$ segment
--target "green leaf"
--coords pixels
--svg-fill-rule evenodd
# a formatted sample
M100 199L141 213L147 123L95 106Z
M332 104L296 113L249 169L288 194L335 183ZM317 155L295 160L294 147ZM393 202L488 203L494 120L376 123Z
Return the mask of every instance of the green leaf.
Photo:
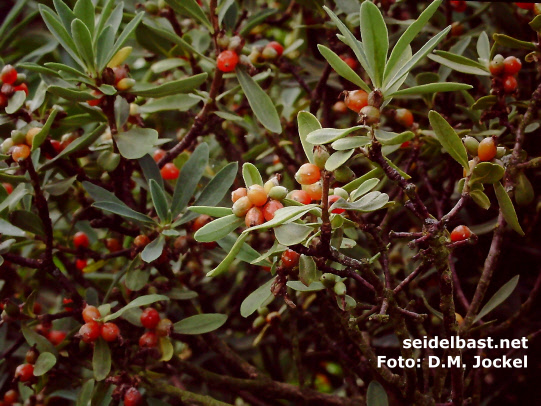
M541 32L541 18L538 14L533 20L529 22L530 27L534 30L538 32Z
M366 136L352 136L350 137L342 138L335 141L330 145L334 150L339 151L354 149L365 146L371 143L371 138Z
M209 146L205 143L200 143L191 155L188 161L183 166L178 180L176 184L171 207L172 212L174 216L178 215L187 205L194 193L198 184L201 179L208 164L209 154Z
M149 153L138 159L139 164L148 183L153 179L163 190L164 186L163 179L161 175L160 170L153 158L152 158Z
M512 202L510 198L505 189L499 181L493 185L498 202L504 218L511 228L522 236L525 234L521 227L519 222Z
M247 99L252 110L261 124L270 131L276 133L281 133L282 129L281 125L280 118L272 101L268 94L264 91L261 88L257 82L241 68L237 68L236 72L238 80Z
M240 218L232 214L227 216L217 219L207 224L197 231L194 235L195 240L199 242L209 242L216 241L223 238L236 229L241 226L244 222L244 218Z
M321 129L321 125L317 118L314 115L307 111L300 111L297 116L298 127L299 135L303 149L310 163L314 163L313 145L307 141L307 135L316 130Z
M13 192L4 199L0 204L0 212L4 211L8 206L10 210L13 210L14 208L19 202L23 197L30 193L23 183L20 183L13 191Z
M323 290L325 289L325 287L322 283L318 281L312 282L309 286L305 286L301 281L288 281L286 284L288 287L296 291L305 292L311 292Z
M516 180L516 184L515 195L514 195L516 203L520 206L526 206L533 202L535 198L535 192L533 186L523 171L518 173Z
M388 406L388 398L384 388L379 382L375 381L371 381L368 387L366 401L368 406Z
M112 25L107 25L103 31L100 34L97 40L96 46L97 62L98 70L103 71L110 59L109 55L109 51L114 45L115 35L115 31ZM120 9L120 15L122 15L122 7ZM120 3L119 6L122 6Z
M350 193L350 199L353 201L364 195L370 191L379 184L380 180L376 178L372 178L365 181L356 189L354 191Z
M351 210L363 212L370 212L375 211L381 209L385 207L389 200L389 196L386 194L378 191L374 191L367 194L361 198L357 201L350 203L344 200L345 199L340 199L332 205L330 209L340 208L348 210Z
M410 140L414 137L414 133L410 131L406 131L399 134L378 129L375 129L375 135L376 139L383 145L400 145L405 142Z
M489 108L494 105L497 101L497 96L493 95L487 95L489 96L484 96L478 99L471 107L472 110L485 110Z
M488 197L483 191L482 189L478 188L472 188L474 189L470 190L470 195L473 201L479 206L485 210L489 209L491 205L490 201Z
M197 98L193 97L189 94L178 94L176 95L166 96L158 99L149 101L145 104L139 107L139 113L144 114L149 114L164 111L168 111L173 110L182 112L187 111L199 103L201 101Z
M71 24L71 31L73 38L74 42L81 57L86 64L87 67L91 73L96 73L95 61L95 57L93 51L92 39L91 34L88 28L79 18L73 20Z
M228 271L230 265L236 258L238 254L241 250L248 235L247 233L244 233L239 236L229 252L219 265L205 275L208 277L214 277L220 275Z
M84 91L76 90L72 88L66 88L52 85L47 88L47 92L51 93L56 96L61 97L67 100L71 101L82 102L86 102L90 100L95 100L96 96L92 95L90 92Z
M241 248L237 255L237 259L244 262L251 263L260 257L259 253L246 243L244 243ZM227 253L231 251L235 244L238 238L235 234L229 234L229 235L220 240L217 241L218 245ZM265 263L265 265L269 265L269 263ZM255 262L258 263L258 261Z
M333 171L337 169L348 161L351 156L353 155L354 151L353 149L349 150L339 151L333 153L328 159L325 164L325 169L328 171Z
M243 177L246 187L249 187L253 185L258 185L263 186L263 181L261 175L256 167L252 164L247 162L243 164L242 173Z
M311 227L301 224L293 223L289 223L278 226L274 230L275 236L279 243L283 245L288 246L300 243L306 239L314 229Z
M145 247L141 254L141 259L146 262L149 263L159 258L163 251L165 243L165 238L163 234L160 234L158 237Z
M488 65L488 63L490 59L490 45L489 41L488 36L484 30L479 36L477 43L476 49L479 57L480 59L486 61Z
M320 52L335 71L341 76L347 80L355 84L368 93L372 92L370 88L354 70L350 68L348 64L342 60L339 56L330 49L322 45L317 45Z
M392 79L391 74L398 72L397 65L398 67L404 53L410 45L413 40L427 24L429 20L442 3L442 0L436 0L431 3L421 14L416 21L411 24L405 31L395 45L392 50L386 65L384 75L384 84L388 85L388 79Z
M436 137L446 151L460 164L468 171L469 167L466 149L460 138L454 130L444 118L440 114L433 110L429 111L429 121L434 130Z
M432 60L450 68L463 73L476 75L487 76L491 75L486 66L483 65L475 61L460 55L458 55L443 51L436 51L432 54L427 56Z
M325 128L318 129L309 133L306 138L308 142L312 143L317 145L330 143L344 137L353 132L362 129L368 129L368 126L360 125L345 129Z
M163 295L153 294L142 296L135 299L125 306L116 312L107 316L103 318L103 322L107 322L115 319L122 316L124 312L128 311L128 310L144 306L160 301L170 301L169 297Z
M12 225L21 229L45 238L45 234L42 221L38 215L32 212L24 210L17 210L11 212L9 218ZM15 234L11 234L3 233L10 236Z
M502 179L505 172L505 169L500 165L488 162L481 162L476 165L473 170L470 180L470 185L477 183L487 183L492 184L497 182Z
M384 96L387 98L423 94L428 94L440 92L445 92L463 90L468 90L472 88L472 85L450 82L443 83L433 83L424 85L414 86L409 88L394 92L391 94Z
M504 47L518 49L525 49L531 51L536 51L537 47L534 43L518 40L503 34L494 33L493 36L494 41L499 45Z
M133 291L137 291L141 290L145 286L148 281L150 274L149 270L146 270L139 266L140 260L139 256L136 256L131 262L127 270L125 279L125 283L127 288Z
M112 193L107 190L87 181L83 181L82 184L85 189L89 194L96 202L100 201L116 203L121 205L125 204Z
M83 384L81 389L77 398L76 406L87 406L91 403L92 395L94 388L95 381L92 379L90 379Z
M0 232L2 235L18 237L24 237L26 236L25 232L21 229L3 219L0 219Z
M53 123L55 118L60 109L54 108L49 115L45 124L41 129L39 133L34 136L32 144L32 151L33 151L40 147L48 135Z
M279 12L279 9L275 8L265 8L260 10L249 18L246 21L242 28L239 32L239 35L242 37L249 33L253 28L259 25L273 15Z
M4 38L6 34L8 29L10 29L17 18L21 13L21 12L25 7L27 0L18 0L10 9L9 13L5 16L2 23L0 27L0 38Z
M165 0L177 13L191 17L197 20L201 23L207 27L211 34L214 32L212 25L200 6L199 6L195 0Z
M169 337L160 337L159 340L159 348L162 355L160 359L160 361L164 361L166 362L171 360L174 354L174 348Z
M141 213L137 212L129 207L123 203L120 204L118 203L107 201L98 201L93 204L94 207L119 215L128 219L140 222L147 224L155 224L154 220L148 216Z
M204 214L208 215L212 217L224 217L232 214L232 210L231 208L223 207L201 206L191 206L187 209L189 210L199 214Z
M314 261L311 257L305 255L301 255L299 259L299 279L306 287L310 286L314 282L315 282L319 279L317 267Z
M44 64L47 66L44 66L33 63L25 62L27 63L21 63L17 64L17 68L24 69L39 73L56 77L60 77L60 76L55 70L51 69L48 67L48 63Z
M170 218L169 206L167 200L167 198L163 189L155 180L151 179L150 182L150 192L153 204L155 209L158 216L163 222L167 222Z
M193 91L206 81L208 74L206 73L202 73L190 77L174 81L170 81L158 86L151 84L145 84L141 83L134 86L130 91L130 93L138 96L151 98L158 98L166 96L175 95L179 93L187 93Z
M98 382L104 380L108 375L111 369L111 352L109 346L105 340L101 336L96 342L94 346L94 350L92 362L93 367L94 377Z
M16 112L23 106L26 99L26 93L23 91L16 91L9 99L8 104L5 108L5 113L8 114L13 114Z
M264 230L278 226L288 221L292 222L301 217L308 212L318 206L314 204L308 204L310 205L296 206L291 206L282 208L277 210L273 219L269 221L258 226L252 227L243 231L243 234L253 231L260 230Z
M276 278L272 278L264 284L251 293L248 297L245 298L241 305L240 310L241 315L246 318L251 315L273 296L270 290L271 286L275 279Z
M135 16L126 26L110 51L108 55L102 63L105 65L98 67L99 71L103 70L105 66L124 45L128 38L136 28L142 19L145 13L143 12L138 12Z
M202 334L214 331L224 325L227 320L227 314L209 313L207 314L199 314L184 319L174 324L174 331L180 334L195 335Z
M484 306L474 320L473 323L474 324L480 320L489 313L505 301L513 292L518 284L519 279L519 275L516 275L499 289Z
M92 0L77 0L74 7L73 11L76 17L81 20L88 29L91 35L94 33L95 23L95 8Z
M365 54L368 62L374 70L374 86L381 87L383 83L383 75L385 68L389 44L387 28L384 19L379 9L374 3L365 1L361 4L360 15L360 27L362 42L364 46Z
M128 159L139 159L151 151L159 136L158 132L154 129L148 128L132 127L131 129L125 132L120 132L114 135L115 141L121 155Z
M54 367L56 363L56 357L52 354L48 352L42 352L39 356L35 363L34 368L34 376L42 376Z
M68 6L64 1L60 0L53 0L54 7L58 14L58 16L62 22L63 25L66 30L70 30L72 21L77 17L75 14Z

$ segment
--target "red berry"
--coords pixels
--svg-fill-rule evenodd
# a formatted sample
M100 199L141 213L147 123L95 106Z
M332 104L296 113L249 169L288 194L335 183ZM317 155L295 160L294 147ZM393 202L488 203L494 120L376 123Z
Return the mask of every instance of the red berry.
M5 402L9 405L16 402L18 399L18 392L12 389L10 390L8 390L4 395L4 402Z
M4 95L0 93L0 108L5 108L8 104L9 99Z
M131 388L127 390L124 396L124 405L127 406L140 406L142 403L142 396L136 388L132 387Z
M118 327L115 323L112 323L108 322L110 323L105 323L101 328L101 335L104 340L108 342L112 342L117 340L120 334L120 331Z
M79 335L80 335L82 340L86 343L91 343L95 341L99 338L101 329L99 324L95 321L91 320L82 326L79 331Z
M408 148L410 145L410 141L405 141L405 142L401 144L400 148L403 149Z
M174 180L178 178L180 172L178 168L172 163L167 163L162 167L161 172L160 170L163 179L166 180Z
M332 195L328 197L328 203L329 207L341 198L337 195ZM345 209L335 209L331 211L333 212L331 213L337 214L341 214L345 212Z
M359 113L362 108L368 105L368 93L362 90L352 91L346 93L345 102L348 108L358 113Z
M26 94L27 97L29 93L28 85L27 87L26 83L22 83L22 84L15 86L14 89L15 92L20 91L24 91Z
M14 147L11 153L13 160L17 162L17 161L27 159L30 154L30 148L25 144L21 144Z
M523 9L529 10L533 10L534 9L535 3L521 2L515 2L515 5L520 8Z
M306 191L302 190L295 190L290 193L288 198L290 199L306 205L311 203L311 198L309 194Z
M207 224L213 220L210 216L206 215L202 214L204 215L201 215L195 219L192 225L192 231L195 232L197 231Z
M56 346L60 344L65 338L67 334L66 332L57 330L53 330L49 332L48 338L51 343Z
M220 53L217 59L217 66L220 71L225 72L232 72L235 68L239 61L239 57L235 52L230 50L227 50Z
M405 127L411 127L414 121L413 114L407 109L402 108L396 110L396 120L397 122Z
M358 63L354 58L347 56L340 56L340 57L350 68L354 70L357 68L358 64Z
M87 264L87 260L85 259L77 259L75 263L76 268L81 271L85 268L86 268Z
M122 246L119 240L115 238L108 238L107 240L106 238L105 244L107 248L110 252L116 252L121 250L122 248Z
M282 203L276 200L270 200L263 208L263 213L265 220L265 221L269 221L273 219L276 211L284 207Z
M10 194L13 192L13 186L11 184L7 183L2 183L3 186L7 193Z
M56 140L51 140L50 142L54 149L57 154L59 154L64 149L61 143L62 142L60 142Z
M86 248L89 246L90 242L88 237L85 232L80 231L75 234L73 238L73 243L76 249L77 248L82 247Z
M4 67L0 73L0 79L3 83L12 84L17 80L17 72L14 68L13 66L8 64L4 66Z
M510 75L514 75L518 73L521 69L522 65L521 60L513 56L510 56L506 58L505 59L503 63L504 65L504 70L506 74Z
M450 3L455 12L464 12L467 8L467 6L466 1L450 1Z
M497 147L493 138L492 137L488 137L484 139L479 143L478 152L478 156L480 161L489 161L493 159L497 154Z
M502 61L494 60L489 63L489 69L491 73L493 76L497 76L501 75L504 71L504 65Z
M150 240L148 236L141 234L142 235L138 235L134 240L135 247L142 248L149 244L150 242Z
M87 322L94 321L97 319L101 318L101 316L100 312L95 306L87 305L83 311L82 312L82 316L84 321Z
M73 309L74 308L67 306L73 304L73 300L70 298L64 298L63 300L63 304L66 311L72 311Z
M245 188L238 188L232 192L231 198L233 203L234 203L242 197L248 196L247 195L247 189Z
M167 152L162 149L158 149L154 151L153 158L155 162L156 162L160 161L165 155L166 153Z
M98 106L101 102L103 98L102 93L96 90L95 89L92 93L93 96L97 98L87 101L87 103L91 106Z
M153 332L145 332L140 338L139 342L139 346L143 348L149 348L156 347L158 343L158 336Z
M263 211L258 207L252 207L247 213L245 219L246 228L247 227L252 227L257 226L263 224L265 220Z
M284 50L284 48L281 44L276 41L273 41L269 43L265 46L268 47L272 48L277 52L278 56L278 57L282 55Z
M462 241L468 239L472 234L471 230L466 226L462 225L455 227L451 233L451 241L453 242Z
M156 328L160 320L160 317L158 311L153 308L148 308L143 311L143 312L140 317L140 320L142 324L145 328L152 329Z
M31 380L33 378L34 366L30 364L20 364L16 369L15 374L15 378L19 380L21 382L27 382Z
M292 250L288 249L282 253L281 259L283 267L287 268L289 269L294 267L298 264L300 256L301 255L296 252Z
M321 174L319 167L314 164L308 163L302 165L296 173L295 176L296 181L302 185L310 185L320 180Z

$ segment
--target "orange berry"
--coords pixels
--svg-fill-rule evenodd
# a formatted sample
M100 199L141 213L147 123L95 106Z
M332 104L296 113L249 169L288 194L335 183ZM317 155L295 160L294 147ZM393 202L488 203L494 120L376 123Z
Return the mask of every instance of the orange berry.
M165 155L166 153L167 152L162 149L158 149L154 151L153 156L154 161L156 162L160 161Z
M26 142L31 148L33 141L34 137L41 131L41 127L33 127L27 132L26 137Z
M494 140L492 137L488 137L479 142L478 155L480 161L490 161L496 156L497 152L497 148Z
M310 185L304 185L302 186L302 190L306 191L309 195L312 201L313 200L321 200L322 194L322 186L321 182L317 182Z
M100 312L95 306L87 305L83 311L82 312L82 316L85 322L89 322L101 318L101 316Z
M167 319L161 319L157 326L155 330L157 335L162 337L169 336L173 330L173 324L171 320Z
M368 93L362 90L357 90L348 92L347 93L345 98L345 102L348 108L358 113L359 113L362 108L368 105Z
M5 65L0 73L0 80L4 83L10 84L14 84L16 82L18 74L17 73L13 66L8 64L9 65Z
M247 227L250 227L257 226L264 223L265 220L263 212L259 207L252 207L246 214L245 219L245 223Z
M195 232L213 220L210 216L202 214L195 219L191 227L193 232Z
M144 247L150 243L150 240L148 236L142 234L135 237L134 242L135 246L139 248L143 248Z
M247 195L247 189L242 187L233 191L231 195L232 202L234 203L239 199L242 197L248 196Z
M262 206L267 202L268 198L267 194L262 186L256 184L249 187L247 191L247 196L251 203L256 206Z
M121 250L122 248L122 246L119 240L115 238L108 238L107 240L106 238L105 244L107 248L110 252L116 252Z
M263 208L263 213L265 220L265 221L269 221L273 219L276 211L284 207L282 203L276 200L270 200Z
M9 405L16 402L18 399L18 392L12 389L10 390L8 390L4 395L4 402L5 402Z
M310 204L311 202L311 198L309 194L306 191L302 190L294 190L288 195L288 199L296 201L302 204Z
M319 167L314 164L306 163L301 166L295 175L296 181L302 185L310 185L320 180L321 174Z
M104 340L108 342L112 342L117 340L120 335L120 331L118 326L114 323L109 322L102 325L101 330L101 335Z
M18 161L22 159L26 159L30 154L30 148L27 146L29 145L21 144L14 147L13 146L12 155L13 160L17 162Z
M358 62L354 58L347 56L343 55L339 57L352 69L355 70L358 66Z
M504 61L505 61L502 55L501 54L497 54L489 64L489 69L492 75L497 76L501 75L504 71Z
M462 225L455 227L451 233L451 241L453 242L462 241L468 239L472 234L471 230L466 226Z
M411 127L414 121L413 114L407 109L402 108L396 110L396 120L397 122L405 127Z

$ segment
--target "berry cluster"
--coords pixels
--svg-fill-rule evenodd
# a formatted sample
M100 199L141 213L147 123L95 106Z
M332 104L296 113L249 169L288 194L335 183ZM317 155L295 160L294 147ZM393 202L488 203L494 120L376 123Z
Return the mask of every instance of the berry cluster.
M466 149L471 156L476 157L478 162L486 162L490 161L503 167L503 163L499 160L506 152L506 147L497 147L495 138L491 137L484 138L480 143L476 138L467 135L463 140ZM469 160L470 169L473 169L476 163L475 159ZM466 172L464 169L464 176L466 176Z
M173 327L171 320L167 319L161 319L157 310L153 308L147 308L142 313L140 317L141 324L150 331L144 333L139 340L139 346L142 348L155 348L158 344L159 337L165 337L171 334Z
M284 51L284 47L280 43L276 41L272 41L263 46L264 47L258 46L254 47L248 57L252 64L257 64L262 62L262 60L267 61L272 61L276 60L281 57Z
M517 88L517 83L516 76L523 66L519 58L512 56L505 58L500 54L497 54L489 64L489 69L492 75L501 79L503 88L506 94L513 93Z
M354 91L344 91L345 97L344 101L347 107L360 115L362 124L369 125L378 123L380 119L380 112L379 108L382 100L376 95L376 91L369 94L363 90L359 89Z
M1 83L0 92L0 109L4 109L8 104L10 98L18 91L24 91L27 97L29 93L27 84L25 83L26 75L17 72L13 66L8 64L4 66L0 73L0 79Z
M87 305L83 311L82 314L85 324L80 328L79 333L80 339L86 343L94 342L101 336L106 342L113 342L120 338L120 330L116 324L111 322L103 323L96 321L101 318L100 310L93 306Z

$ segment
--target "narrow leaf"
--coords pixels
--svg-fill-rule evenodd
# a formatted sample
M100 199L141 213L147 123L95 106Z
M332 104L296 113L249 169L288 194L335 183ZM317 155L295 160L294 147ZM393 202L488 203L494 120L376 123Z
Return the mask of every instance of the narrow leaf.
M521 235L523 236L525 234L521 227L515 210L512 202L508 194L505 189L499 181L493 185L498 202L504 218L511 228Z
M370 65L374 71L375 87L381 87L382 85L389 44L387 28L382 15L378 7L372 2L366 1L362 3L360 11L360 27L362 42L363 43L366 57Z
M94 350L92 362L93 367L94 377L97 381L101 381L105 379L108 375L111 369L111 352L108 343L104 339L100 337L96 342L94 346Z
M270 288L275 279L276 278L272 278L253 292L247 297L244 300L241 305L240 310L241 315L246 318L253 314L256 310L260 308L272 295Z
M207 314L200 314L186 318L174 324L174 329L175 333L193 335L202 334L214 331L224 325L228 317L224 314L211 313Z
M187 205L194 193L198 184L200 181L207 166L209 157L209 149L208 144L201 142L193 152L188 160L183 166L179 178L175 187L171 208L173 216L178 215Z
M505 301L513 292L518 284L519 279L519 275L516 275L499 289L483 307L479 313L474 320L473 323L474 324L480 320L489 313Z
M246 187L249 187L253 185L258 185L263 186L263 181L258 169L252 164L247 162L243 164L242 173L243 177Z
M433 110L429 112L429 120L434 130L436 137L446 151L459 163L468 171L469 167L466 149L458 135L450 125L440 114Z

